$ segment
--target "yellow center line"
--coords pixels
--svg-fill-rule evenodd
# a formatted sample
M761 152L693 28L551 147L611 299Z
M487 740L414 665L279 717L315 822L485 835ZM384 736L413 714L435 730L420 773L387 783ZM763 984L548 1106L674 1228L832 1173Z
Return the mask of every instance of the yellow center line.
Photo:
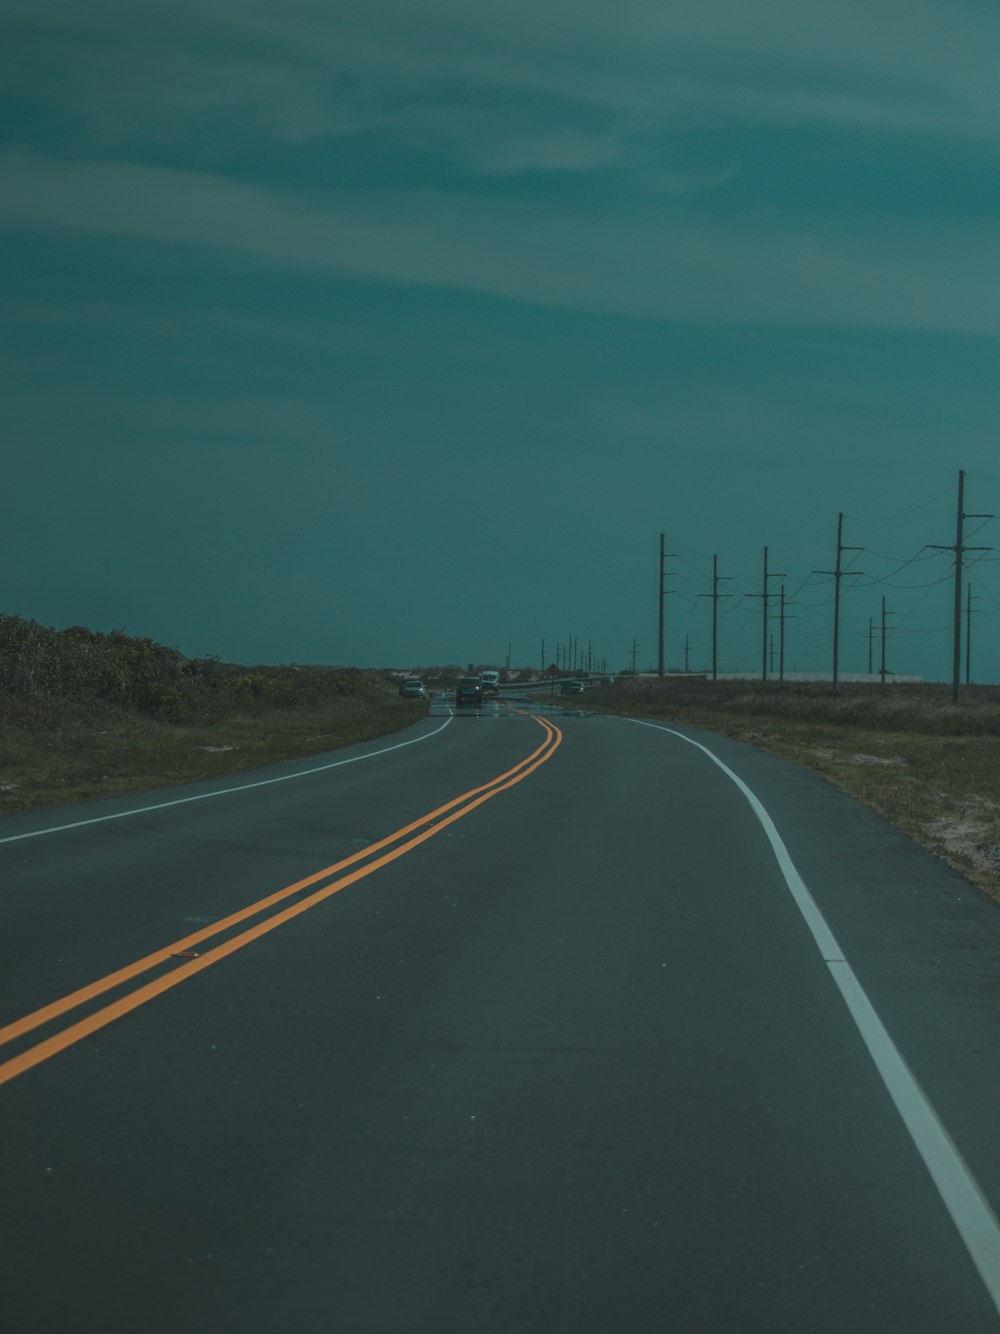
M503 784L544 750L551 740L550 724L526 714L539 722L546 731L546 739L525 759L480 787L473 788L380 840L245 907L37 1010L0 1028L0 1046L117 986L264 911L285 899L369 857L480 793Z
M273 894L215 924L37 1010L0 1030L0 1042L7 1041L66 1013L86 1001L177 955L180 950L217 934L297 892L412 834L406 841L363 866L319 888L308 896L217 946L87 1016L0 1065L0 1085L63 1050L273 930L409 852L502 791L519 782L545 763L562 743L561 729L536 715L528 715L546 731L546 740L524 760L488 783L472 789L367 848Z

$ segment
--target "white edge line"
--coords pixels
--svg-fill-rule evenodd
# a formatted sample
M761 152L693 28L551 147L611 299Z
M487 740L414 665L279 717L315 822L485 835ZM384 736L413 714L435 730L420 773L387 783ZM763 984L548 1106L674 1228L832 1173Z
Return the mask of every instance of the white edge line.
M454 714L450 714L439 727L416 738L377 750L308 769L255 782L180 798L156 804L1 838L0 845L136 815L150 812L292 780L373 758L422 742L438 734L452 722Z
M787 885L821 953L884 1084L925 1165L998 1313L1000 1309L1000 1224L954 1142L898 1050L851 967L844 956L813 897L800 876L766 809L747 785L707 747L676 730L631 717L625 720L668 733L705 753L742 792L763 827Z

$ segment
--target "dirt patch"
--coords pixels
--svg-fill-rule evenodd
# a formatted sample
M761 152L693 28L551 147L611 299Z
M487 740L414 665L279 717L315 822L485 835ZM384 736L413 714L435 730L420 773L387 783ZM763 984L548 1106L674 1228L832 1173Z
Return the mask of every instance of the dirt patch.
M947 851L967 858L977 869L995 874L1000 870L1000 843L996 842L1000 809L992 802L981 798L968 803L965 810L952 816L944 816L927 824L928 833L943 844Z

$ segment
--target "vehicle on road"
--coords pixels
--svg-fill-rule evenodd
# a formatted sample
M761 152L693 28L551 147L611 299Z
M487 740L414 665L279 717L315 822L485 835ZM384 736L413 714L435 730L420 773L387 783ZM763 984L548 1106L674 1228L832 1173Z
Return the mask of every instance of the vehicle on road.
M480 678L482 682L484 693L499 693L500 671L493 669L485 669L480 674Z
M423 699L427 696L424 684L419 678L410 677L404 679L399 688L399 693L401 697Z
M483 698L483 684L481 678L477 676L465 676L460 679L457 686L455 699L456 709L470 706L477 709L481 709Z
M582 681L565 681L561 686L560 693L565 695L576 694L584 694L584 685Z

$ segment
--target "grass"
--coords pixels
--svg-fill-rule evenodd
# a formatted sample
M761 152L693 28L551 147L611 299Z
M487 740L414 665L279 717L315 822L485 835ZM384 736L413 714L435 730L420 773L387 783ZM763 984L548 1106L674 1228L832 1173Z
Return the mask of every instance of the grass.
M176 724L116 709L66 708L44 722L4 728L0 772L0 815L218 776L278 761L312 755L393 732L426 715L425 702L401 699L390 685L361 694L332 697L326 704L232 715L212 723Z
M822 684L674 681L668 678L627 680L588 692L585 706L610 712L675 721L715 731L820 772L994 897L1000 900L1000 689L968 687L956 706L946 686L845 685L836 693Z
M109 635L77 626L61 632L19 616L0 615L0 814L202 779L326 751L393 732L425 715L426 703L401 699L393 673L344 668L289 665L245 667L214 658L190 659L174 649L114 629Z

